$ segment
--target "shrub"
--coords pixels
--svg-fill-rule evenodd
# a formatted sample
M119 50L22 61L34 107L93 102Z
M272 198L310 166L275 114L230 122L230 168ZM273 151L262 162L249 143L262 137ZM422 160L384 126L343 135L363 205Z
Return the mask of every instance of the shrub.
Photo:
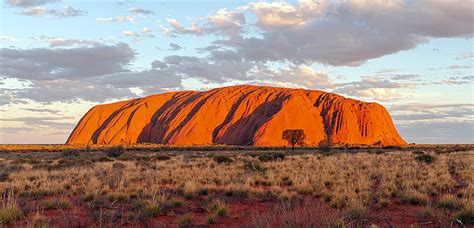
M216 163L221 164L228 164L233 162L234 161L230 158L226 156L220 155L216 155L218 156L214 156L213 159Z
M244 163L243 168L245 171L254 172L265 172L266 168L262 166L259 162L254 162L247 160L245 160Z
M413 193L409 194L406 194L401 197L401 203L405 204L418 205L426 205L428 200L426 195L419 193Z
M346 213L346 220L351 221L361 221L367 219L368 216L367 209L363 207L359 206L357 207L353 207L348 209Z
M279 160L283 160L285 158L285 154L280 152L274 152L272 153L267 153L259 155L258 158L261 162L275 161Z
M188 213L182 216L178 219L178 222L180 226L190 226L194 224L194 218L192 214L190 213Z
M126 165L125 164L118 162L114 162L116 163L113 163L112 167L113 169L122 170L126 168Z
M415 157L415 160L419 161L417 162L422 162L428 164L434 163L433 162L437 159L433 156L428 154L421 154L423 155L419 155Z
M124 147L122 146L113 146L115 147L111 147L104 150L103 153L109 157L116 158L120 157L125 151Z
M79 156L79 150L71 149L65 149L67 150L63 150L61 154L64 156Z
M207 223L209 224L213 224L217 223L217 220L218 216L214 214L213 214L207 217Z
M456 210L461 208L462 206L462 205L454 196L450 195L446 195L442 197L441 197L437 203L436 202L436 207L448 210Z
M463 223L463 225L474 224L474 208L470 207L462 209L462 210L456 214L455 213L455 218Z
M160 161L169 160L172 158L168 155L158 155L154 157L154 159Z
M0 182L4 182L8 180L9 176L9 172L4 171L0 171Z
M33 220L32 225L33 228L48 228L52 227L48 221L44 219L40 218L37 218Z
M227 206L223 201L219 200L213 200L208 206L208 211L217 215L221 217L225 216L228 214L229 210Z
M18 220L19 220L22 215L22 214L21 210L16 207L5 207L1 209L0 210L0 224L3 225L8 225L12 224Z
M42 205L44 209L66 209L71 207L70 202L66 200L55 199L57 200L53 200L45 201L42 203Z

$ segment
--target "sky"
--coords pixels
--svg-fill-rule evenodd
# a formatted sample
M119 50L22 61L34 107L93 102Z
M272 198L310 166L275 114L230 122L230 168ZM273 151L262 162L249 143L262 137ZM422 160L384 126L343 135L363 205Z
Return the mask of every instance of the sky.
M311 0L267 2L261 1L143 1L27 0L2 0L0 34L0 144L31 143L64 143L77 122L94 105L170 91L189 90L206 90L223 86L245 84L314 89L337 93L343 96L384 105L391 115L398 131L408 143L451 143L474 143L474 68L473 17L474 2L466 0L445 1L423 0L348 0L344 1Z

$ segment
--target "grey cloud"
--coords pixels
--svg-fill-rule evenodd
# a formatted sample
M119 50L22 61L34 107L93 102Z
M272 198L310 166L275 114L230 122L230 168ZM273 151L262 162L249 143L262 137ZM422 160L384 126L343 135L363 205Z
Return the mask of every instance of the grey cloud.
M33 112L45 113L56 114L60 113L62 111L50 109L44 108L23 108L23 110Z
M182 50L180 49L184 48L179 45L174 43L170 43L169 46L170 46L170 50L173 51Z
M173 34L188 34L201 35L211 33L226 35L224 39L214 41L212 46L217 46L221 49L231 49L237 53L243 58L253 61L265 62L270 61L289 61L296 64L318 62L338 66L342 65L355 66L363 64L368 60L405 50L412 49L431 38L442 37L472 37L473 33L472 24L474 17L471 11L471 3L467 1L462 1L455 4L441 1L427 1L400 1L388 2L366 1L301 1L295 4L285 3L272 3L260 2L241 7L242 11L230 12L217 12L207 18L205 23L201 26L195 23L190 27L186 28L179 22L175 20L169 20ZM243 12L252 12L257 18L257 24L247 24ZM241 34L246 28L255 29L256 26L259 36L245 36ZM232 15L233 20L223 20L224 15ZM209 19L215 15L216 20Z
M19 13L26 16L50 17L53 18L59 18L74 17L83 16L87 13L84 11L79 9L75 9L69 6L66 6L62 9L50 9L42 7L36 7L24 9L24 10Z
M420 78L420 75L414 74L398 74L400 75L395 75L391 76L391 79L394 80L414 80Z
M147 15L154 14L154 12L150 10L142 9L134 7L130 8L127 10L131 13L139 15Z
M29 126L35 127L36 126L49 127L57 129L71 129L74 125L74 123L71 123L72 121L68 123L60 122L58 121L63 121L68 118L66 117L19 117L21 118L17 118L5 119L6 118L0 119L0 121L8 122L11 121L18 122L22 122L24 125Z
M58 2L62 0L5 0L4 2L8 5L15 7L22 7L20 8L32 7L46 4L51 3Z
M3 48L0 52L0 74L16 78L40 80L53 80L63 78L83 78L128 71L126 67L135 58L135 52L126 44L120 43L116 45L88 47L83 47L64 49L55 49L39 48L22 50L22 49Z

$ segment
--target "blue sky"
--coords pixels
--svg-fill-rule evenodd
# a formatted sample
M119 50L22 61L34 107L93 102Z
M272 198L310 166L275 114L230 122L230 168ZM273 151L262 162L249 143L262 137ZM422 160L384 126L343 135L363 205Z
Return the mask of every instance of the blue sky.
M472 2L459 0L456 4L430 1L368 1L361 0L339 1L296 1L282 2L240 1L102 1L35 0L3 0L1 10L0 95L0 143L63 143L81 116L95 104L149 95L154 93L187 89L202 90L228 85L241 84L268 85L323 90L362 100L381 103L388 108L400 133L408 142L423 143L474 143L473 41Z

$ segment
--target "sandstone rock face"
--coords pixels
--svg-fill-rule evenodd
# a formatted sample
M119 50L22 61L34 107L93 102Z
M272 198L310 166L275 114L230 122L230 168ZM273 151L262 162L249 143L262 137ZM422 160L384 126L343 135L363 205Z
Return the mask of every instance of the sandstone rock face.
M224 144L266 146L282 146L288 143L282 139L282 132L286 129L303 129L306 135L306 145L316 145L330 135L333 143L359 145L406 145L405 141L399 135L386 109L377 103L368 103L317 90L311 90L250 86L245 85L219 88L204 92L188 91L166 93L109 104L95 106L81 119L67 140L67 144L132 144L144 142L177 145L199 145Z

